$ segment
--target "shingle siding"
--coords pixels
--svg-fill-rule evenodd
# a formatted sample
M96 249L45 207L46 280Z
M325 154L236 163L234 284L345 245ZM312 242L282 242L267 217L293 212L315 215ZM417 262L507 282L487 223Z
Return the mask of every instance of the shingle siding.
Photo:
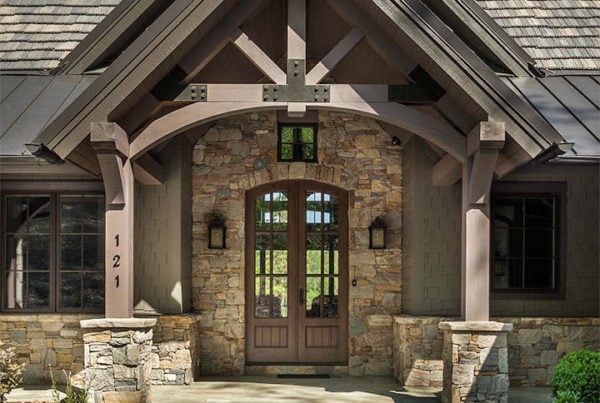
M511 36L537 61L537 67L553 70L600 70L600 0L565 0L561 1L541 0L476 0L479 5Z
M39 71L55 69L63 58L76 47L79 42L94 29L97 24L110 13L121 0L45 0L41 1L23 0L0 0L0 71Z

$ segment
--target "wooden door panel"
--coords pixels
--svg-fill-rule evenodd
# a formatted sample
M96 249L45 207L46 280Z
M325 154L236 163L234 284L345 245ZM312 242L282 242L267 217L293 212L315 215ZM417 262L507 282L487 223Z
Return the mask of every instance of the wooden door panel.
M340 189L313 181L283 181L256 188L248 192L246 220L247 229L246 246L246 358L248 363L343 363L347 361L347 281L347 193Z

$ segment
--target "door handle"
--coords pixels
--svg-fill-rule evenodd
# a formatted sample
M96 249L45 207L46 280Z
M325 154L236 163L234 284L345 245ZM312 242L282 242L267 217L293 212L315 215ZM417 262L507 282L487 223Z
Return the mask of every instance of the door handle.
M300 305L304 305L305 302L304 297L304 290L305 289L301 288L299 290L299 303Z

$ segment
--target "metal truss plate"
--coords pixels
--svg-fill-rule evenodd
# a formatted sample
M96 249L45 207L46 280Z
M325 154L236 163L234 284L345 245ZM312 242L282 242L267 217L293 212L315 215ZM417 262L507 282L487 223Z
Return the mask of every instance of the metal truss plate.
M207 84L189 84L173 101L194 102L207 102Z
M282 85L268 84L263 86L263 102L307 102L327 103L330 99L330 85Z

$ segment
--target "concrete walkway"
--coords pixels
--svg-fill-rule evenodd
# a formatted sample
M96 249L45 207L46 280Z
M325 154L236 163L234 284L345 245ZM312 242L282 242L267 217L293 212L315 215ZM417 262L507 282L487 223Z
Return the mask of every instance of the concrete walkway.
M280 379L273 376L245 376L239 377L204 378L187 386L152 386L152 399L154 403L223 403L227 402L282 403L296 402L309 403L341 403L350 402L373 403L389 403L393 402L410 403L431 403L440 401L440 388L403 388L395 379L388 377L333 377L329 379ZM509 395L509 403L544 403L551 402L551 388L511 388Z

